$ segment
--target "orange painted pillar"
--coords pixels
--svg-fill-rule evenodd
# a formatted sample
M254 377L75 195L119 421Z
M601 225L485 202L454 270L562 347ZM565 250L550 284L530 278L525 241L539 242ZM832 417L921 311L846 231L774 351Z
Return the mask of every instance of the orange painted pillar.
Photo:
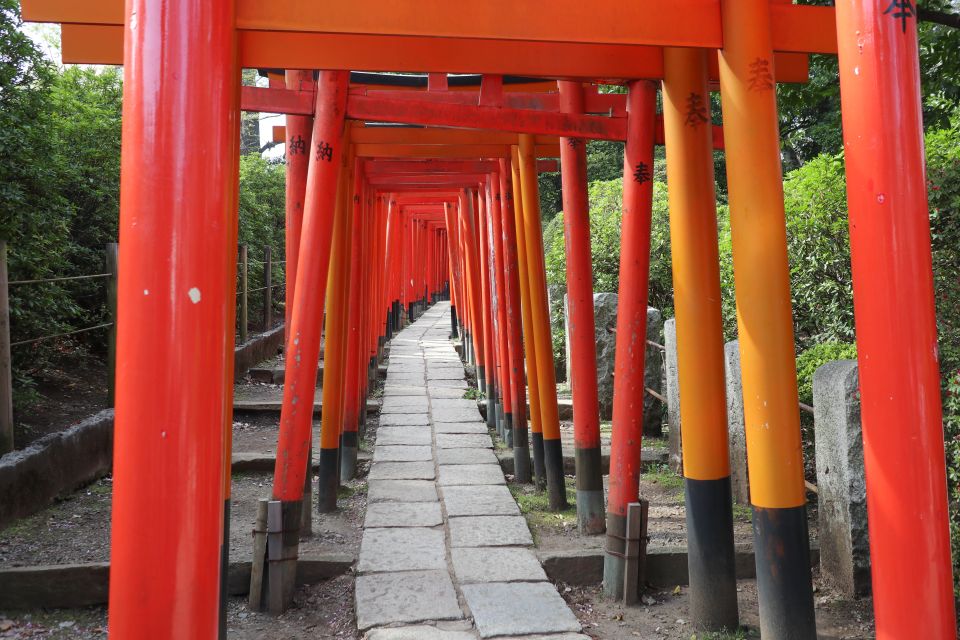
M763 0L726 0L721 4L724 44L719 60L740 350L749 479L753 515L758 594L761 613L761 635L772 640L816 638L798 400L788 258L785 224L769 3Z
M567 507L566 491L559 424L555 374L547 297L539 201L538 178L533 136L528 134L519 134L519 159L521 186L523 193L523 212L530 293L533 331L536 348L537 369L543 437L544 463L550 507L554 510L561 510Z
M615 599L622 599L624 584L624 561L627 506L638 501L645 389L644 382L649 269L651 213L652 209L654 125L656 87L646 80L629 83L627 99L627 137L625 145L621 234L621 248L615 355L613 411L603 584L604 592Z
M505 329L508 347L507 365L509 369L510 390L512 412L506 415L507 428L512 429L513 434L512 441L515 481L521 483L532 482L527 421L526 390L523 361L522 329L523 325L521 309L518 255L518 241L516 229L512 180L510 162L500 158L498 177L501 194L501 218L505 292Z
M941 640L957 638L949 533L934 292L925 178L922 117L915 3L868 3L857 0L841 0L836 7L843 123L855 311L876 637L880 640L914 637Z
M605 505L601 455L592 265L587 176L586 144L583 139L562 137L560 146L564 232L566 253L568 336L570 351L575 453L578 527L581 534L598 534L605 530ZM561 112L581 115L584 110L583 86L578 82L559 81Z
M537 347L534 335L529 268L527 257L526 230L524 224L524 202L519 169L519 148L512 147L511 173L518 263L518 276L523 334L523 352L526 358L526 381L529 388L529 408L534 475L534 479L538 488L546 488L546 473L544 465L542 418L540 407L539 378L537 372Z
M142 637L146 628L154 638L217 637L222 528L223 523L226 408L232 391L232 369L227 369L233 346L235 266L236 182L240 68L237 63L233 2L199 3L176 0L132 0L126 4L123 140L121 167L119 317L118 322L109 633L114 638ZM213 163L196 153L196 140L203 139ZM196 72L172 79L167 69L187 67Z
M663 108L670 210L670 225L683 449L691 622L696 628L711 631L731 630L739 627L728 441L722 317L710 99L707 81L707 51L698 49L665 48L664 55Z

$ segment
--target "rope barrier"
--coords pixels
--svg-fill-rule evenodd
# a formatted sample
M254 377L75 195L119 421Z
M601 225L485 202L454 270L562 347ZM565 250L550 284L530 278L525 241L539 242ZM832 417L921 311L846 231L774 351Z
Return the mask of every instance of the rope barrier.
M113 322L70 331L21 341L13 342L9 345L12 347L39 342L55 338L69 336L92 331L112 326Z
M89 279L93 279L110 277L113 274L107 273L100 274L65 277L59 277L43 279L17 280L8 282L8 286L17 285L33 284L80 280Z

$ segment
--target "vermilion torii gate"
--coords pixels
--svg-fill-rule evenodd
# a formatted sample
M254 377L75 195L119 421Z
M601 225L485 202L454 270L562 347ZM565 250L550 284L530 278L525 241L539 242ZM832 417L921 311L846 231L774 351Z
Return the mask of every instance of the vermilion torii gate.
M955 638L928 224L924 186L916 36L911 5L900 1L843 0L833 9L754 0L684 0L672 3L597 1L591 3L495 0L465 7L433 0L415 6L375 0L317 6L302 0L202 2L191 0L100 0L84 3L24 0L24 18L62 23L65 60L125 64L114 506L110 635L121 637L210 637L217 632L218 550L223 538L223 482L229 421L240 67L291 69L378 69L517 74L578 81L631 80L627 101L622 294L645 291L648 181L638 166L651 146L653 88L643 80L663 80L677 294L692 580L726 575L727 567L711 565L711 534L724 528L729 492L719 411L717 289L705 153L710 140L683 94L706 97L708 62L696 53L717 50L729 183L743 381L763 635L772 638L814 637L777 129L775 87L783 54L839 53L841 79L877 638ZM575 138L608 137L605 121L582 115L568 84L553 111L523 122L492 94L493 103L432 110L454 125L525 132L513 158L491 144L440 150L344 141L344 122L352 102L346 71L322 71L317 82L307 177L288 337L288 369L275 496L292 505L302 496L309 441L297 437L309 403L293 408L300 389L313 393L322 317L317 300L342 294L352 274L352 225L366 204L385 225L368 243L395 259L406 236L391 228L390 199L352 200L357 157L497 158L501 196L512 189L518 258L522 316L531 395L531 419L551 417L549 355L541 287L533 133ZM460 267L482 278L454 277L451 288L466 313L476 353L497 362L488 330L482 267L477 258L487 208L480 183L444 205L444 222L459 220ZM644 323L620 306L616 407L634 417L639 397L626 383L643 353L621 358ZM635 460L612 468L611 503L634 490ZM639 435L615 418L613 466L625 438L638 447ZM358 94L356 117L389 120L397 104L378 112ZM379 312L397 290L384 281L395 272L387 263L373 275L384 280ZM608 533L619 525L616 511L608 513ZM701 347L705 360L696 370L690 366ZM371 302L369 324L380 315Z

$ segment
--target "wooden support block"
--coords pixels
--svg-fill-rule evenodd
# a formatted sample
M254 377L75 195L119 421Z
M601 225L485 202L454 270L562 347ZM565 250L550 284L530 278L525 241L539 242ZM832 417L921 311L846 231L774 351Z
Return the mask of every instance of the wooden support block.
M639 502L629 504L627 512L625 556L624 587L624 604L631 605L638 603L640 588L645 578L645 568L647 539L647 522L649 502L641 498Z
M264 611L265 594L263 578L267 547L267 532L268 506L269 500L261 499L258 503L257 515L253 532L253 549L248 606L253 611Z

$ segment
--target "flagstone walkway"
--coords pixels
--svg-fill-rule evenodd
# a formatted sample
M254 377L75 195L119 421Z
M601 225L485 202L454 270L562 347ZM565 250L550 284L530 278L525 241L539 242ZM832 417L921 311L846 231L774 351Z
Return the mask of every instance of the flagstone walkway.
M369 476L368 505L356 577L356 623L369 640L474 640L478 638L522 638L526 640L589 640L572 612L547 578L533 551L531 533L510 492L492 449L492 442L475 400L462 398L467 388L463 367L449 339L449 303L438 303L392 339L379 427Z

